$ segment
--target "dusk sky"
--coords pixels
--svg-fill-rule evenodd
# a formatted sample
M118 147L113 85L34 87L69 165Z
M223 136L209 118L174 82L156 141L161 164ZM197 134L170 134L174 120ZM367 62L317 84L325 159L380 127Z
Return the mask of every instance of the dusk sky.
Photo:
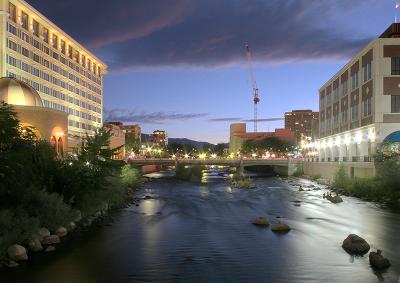
M140 124L144 133L149 133L156 129L166 130L170 137L183 137L215 143L229 141L229 124L253 118L252 90L246 60L245 43L249 43L253 51L255 73L260 94L259 119L283 118L284 112L294 109L318 109L318 89L356 53L369 41L380 34L395 20L395 1L391 0L127 0L70 0L66 1L42 0L27 1L70 35L109 65L109 74L104 77L104 102L106 119ZM260 121L258 131L268 131L283 126L283 121ZM248 130L254 129L252 123L248 123Z

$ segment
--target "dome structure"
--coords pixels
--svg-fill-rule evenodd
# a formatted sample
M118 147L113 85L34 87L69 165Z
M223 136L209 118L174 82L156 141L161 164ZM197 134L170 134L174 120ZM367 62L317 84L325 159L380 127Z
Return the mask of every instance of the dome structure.
M24 82L11 77L2 77L0 80L0 101L3 101L9 104L24 106L34 106L43 107L43 103L37 91Z

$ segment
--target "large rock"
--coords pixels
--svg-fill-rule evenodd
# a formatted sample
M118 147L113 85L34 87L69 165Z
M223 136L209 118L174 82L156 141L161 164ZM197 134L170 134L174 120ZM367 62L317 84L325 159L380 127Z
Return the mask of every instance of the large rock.
M22 246L17 244L13 244L15 245L10 246L7 251L8 255L11 260L18 261L27 260L28 258L27 252L25 248Z
M30 239L28 242L28 247L30 251L37 252L41 251L43 248L42 246L39 238L33 237L35 238Z
M56 248L55 247L50 245L51 246L48 246L45 250L45 252L51 252L56 250Z
M37 236L38 234L40 240L44 238L45 237L50 235L50 231L47 228L43 227L39 229L37 233Z
M55 233L58 237L62 238L60 237L64 237L66 236L68 232L66 228L64 227L60 227L56 229Z
M285 233L290 231L292 229L286 224L283 223L280 223L272 225L271 230L276 233Z
M340 196L336 195L337 196L327 196L327 199L333 203L335 203L335 204L343 202L343 200Z
M79 222L82 218L82 215L80 210L74 209L72 212L73 217L73 221L75 222Z
M60 239L59 236L55 235L50 235L45 237L44 237L41 242L44 245L50 245L60 243Z
M390 263L388 259L383 257L381 253L383 252L381 250L377 250L377 252L370 252L369 257L369 261L371 266L376 269L380 270L388 268L390 265Z
M73 221L68 224L68 229L72 231L73 230L76 228L76 225Z
M259 217L255 219L251 222L255 225L260 226L269 226L269 224L268 220L264 217Z
M362 238L355 234L351 234L343 241L342 246L348 253L362 255L368 252L370 248L370 246L366 241L366 240Z

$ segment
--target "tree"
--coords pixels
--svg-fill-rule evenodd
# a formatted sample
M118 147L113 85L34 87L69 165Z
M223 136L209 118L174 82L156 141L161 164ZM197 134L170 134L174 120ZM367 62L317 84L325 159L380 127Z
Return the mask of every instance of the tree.
M138 138L137 138L132 134L127 133L125 137L125 149L128 154L132 152L138 153L137 152L139 151L140 147L140 142Z

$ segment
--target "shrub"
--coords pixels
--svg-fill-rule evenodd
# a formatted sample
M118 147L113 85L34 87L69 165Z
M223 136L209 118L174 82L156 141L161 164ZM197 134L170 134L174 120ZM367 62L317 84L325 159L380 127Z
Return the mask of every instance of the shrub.
M176 169L176 178L183 180L189 181L200 182L202 177L202 173L203 167L198 165L190 166L179 164Z
M301 164L297 164L296 169L293 173L293 176L298 177L302 176L303 175L304 175L303 165Z
M333 185L334 187L346 190L350 190L349 189L351 183L351 180L349 176L347 174L343 165L341 165L335 175Z
M139 171L139 170L128 164L126 165L124 165L121 169L121 175L122 183L126 186L132 188L136 188L141 182L141 175Z

